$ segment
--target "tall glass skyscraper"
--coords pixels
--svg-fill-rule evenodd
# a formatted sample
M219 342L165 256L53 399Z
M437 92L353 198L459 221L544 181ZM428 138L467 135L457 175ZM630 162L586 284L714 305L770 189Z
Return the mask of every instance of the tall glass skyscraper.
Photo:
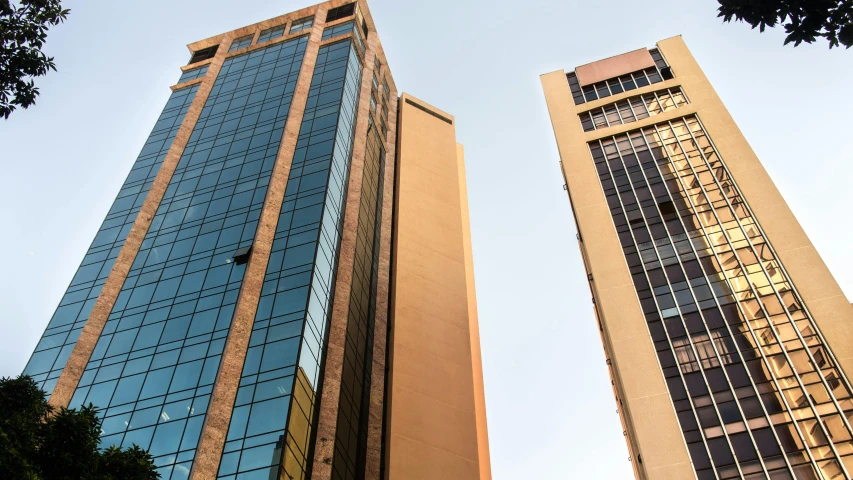
M557 71L541 77L559 151L593 303L636 478L645 479L850 479L853 472L853 403L849 374L853 369L853 310L683 41L678 37L659 41L655 49L641 49L578 67L572 72Z
M399 96L366 3L333 0L190 44L192 56L127 179L25 369L48 392L53 406L96 405L103 420L102 446L137 444L152 453L163 479L363 479L427 477L490 479L485 414L462 149L456 142L454 117L408 95ZM435 373L455 371L449 379Z

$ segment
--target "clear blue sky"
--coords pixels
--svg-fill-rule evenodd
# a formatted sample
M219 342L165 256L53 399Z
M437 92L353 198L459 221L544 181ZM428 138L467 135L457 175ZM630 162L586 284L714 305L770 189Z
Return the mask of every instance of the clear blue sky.
M828 50L825 44L783 48L780 30L760 34L741 24L723 25L715 16L715 0L638 2L434 0L430 1L371 0L370 5L398 87L456 116L458 141L465 144L493 472L496 479L630 478L630 469L575 239L575 230L558 167L558 156L539 82L539 75L642 47L652 47L657 40L681 33L846 293L853 297L853 256L849 251L853 231L848 210L853 201L853 140L849 119L853 106L853 51ZM0 122L3 180L0 196L0 251L5 252L0 285L0 376L20 373L158 115L189 56L185 44L309 5L313 0L230 0L125 2L90 0L62 2L72 10L68 22L51 32L46 50L55 57L60 71L37 81L42 93L36 106Z

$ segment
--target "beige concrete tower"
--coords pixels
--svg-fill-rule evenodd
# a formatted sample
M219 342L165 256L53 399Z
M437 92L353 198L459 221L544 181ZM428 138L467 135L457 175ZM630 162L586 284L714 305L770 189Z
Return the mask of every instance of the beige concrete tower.
M412 479L454 478L465 479L490 479L490 474L479 342L462 146L456 143L454 117L404 93L399 108L397 188L395 202L396 225L393 234L391 312L393 323L390 339L389 420L387 427L386 457L391 478Z
M453 118L397 90L366 1L332 0L189 44L192 56L116 200L26 368L49 394L53 406L96 405L103 420L103 442L108 445L138 445L150 451L163 479L272 479L361 480L435 478L439 472L460 479L490 479L482 374L462 150L456 143Z
M603 343L636 477L643 479L842 479L853 475L853 405L849 376L853 369L853 309L682 40L676 37L660 41L654 49L640 49L566 71L547 73L541 79L556 139Z

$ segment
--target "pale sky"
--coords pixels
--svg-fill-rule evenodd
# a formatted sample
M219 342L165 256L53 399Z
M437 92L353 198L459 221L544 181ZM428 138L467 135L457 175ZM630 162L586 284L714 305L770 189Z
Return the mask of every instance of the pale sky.
M538 76L642 47L681 33L849 299L853 295L853 262L849 205L853 204L853 141L848 113L853 111L853 51L829 50L825 44L782 47L783 32L775 30L761 34L742 24L723 25L716 17L715 0L638 2L435 0L430 1L370 0L370 6L398 87L456 116L458 142L465 144L493 479L631 478L631 471L576 242L571 213L558 166L559 159ZM0 163L4 179L0 194L0 249L6 257L0 277L0 376L19 375L164 105L189 56L185 44L310 5L314 0L153 0L134 2L65 0L62 5L72 10L67 23L50 32L47 49L60 70L36 81L42 92L36 106L0 122Z

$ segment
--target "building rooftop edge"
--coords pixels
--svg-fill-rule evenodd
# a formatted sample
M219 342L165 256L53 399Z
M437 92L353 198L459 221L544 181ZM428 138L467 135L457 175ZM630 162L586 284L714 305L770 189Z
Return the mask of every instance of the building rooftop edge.
M640 48L621 53L601 58L597 60L580 65L575 66L572 70L573 72L578 68L593 64L598 62L630 53L649 48L647 47L642 47ZM677 34L672 36L663 38L655 41L655 46L659 42L683 36L681 34ZM549 73L542 74L539 76L545 75L552 72L547 72ZM554 71L559 71L558 69ZM562 70L565 72L565 69Z
M455 117L442 109L438 108L431 104L407 92L400 92L400 99L404 100L407 98L433 110L453 120L455 126Z

